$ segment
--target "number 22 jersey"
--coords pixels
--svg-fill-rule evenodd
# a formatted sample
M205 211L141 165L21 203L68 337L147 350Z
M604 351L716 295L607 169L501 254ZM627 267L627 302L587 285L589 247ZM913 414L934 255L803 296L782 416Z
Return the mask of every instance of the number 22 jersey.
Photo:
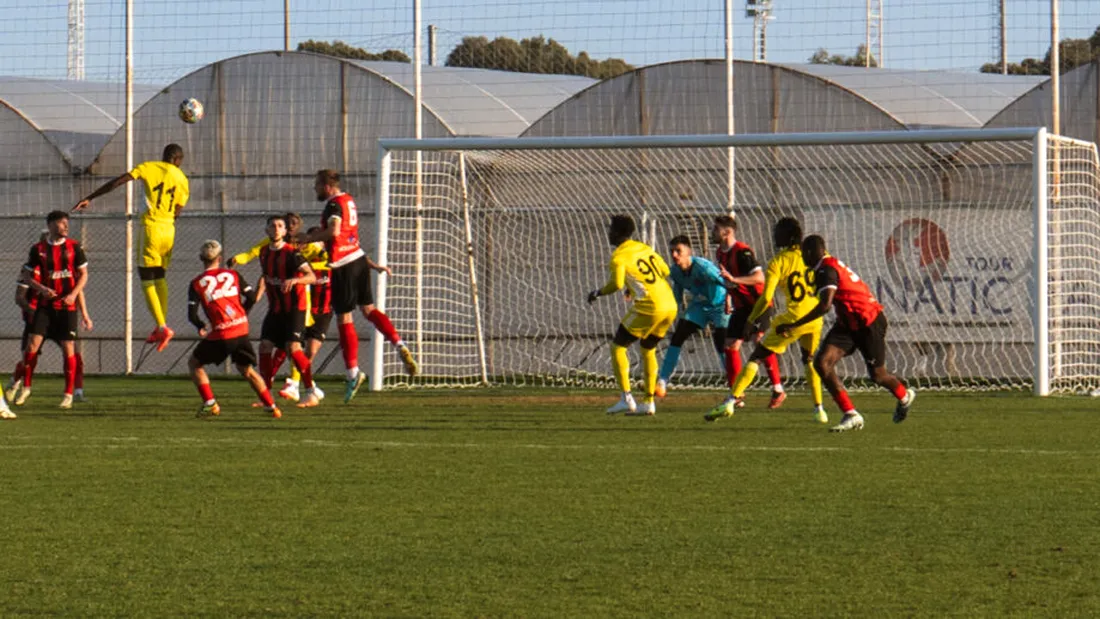
M241 337L247 337L249 333L249 326L246 312L240 296L251 288L235 270L216 268L205 271L197 277L193 279L188 289L189 305L202 307L211 324L210 332L205 339L218 340L226 340Z

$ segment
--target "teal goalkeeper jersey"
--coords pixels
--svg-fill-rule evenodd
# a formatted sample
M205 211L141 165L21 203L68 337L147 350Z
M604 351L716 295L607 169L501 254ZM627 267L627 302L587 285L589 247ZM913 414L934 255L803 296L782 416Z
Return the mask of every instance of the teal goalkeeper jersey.
M678 306L682 306L684 290L690 293L692 305L707 309L713 309L724 308L727 293L724 282L719 269L714 263L705 258L693 256L691 267L686 272L673 263L670 269L670 275L673 282L673 290Z

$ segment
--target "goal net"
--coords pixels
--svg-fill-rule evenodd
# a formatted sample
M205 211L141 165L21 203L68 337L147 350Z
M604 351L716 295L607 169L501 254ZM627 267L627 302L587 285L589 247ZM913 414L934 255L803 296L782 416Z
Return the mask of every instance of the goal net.
M1095 145L1047 135L1043 129L857 133L574 138L391 140L382 143L376 255L394 270L378 282L379 301L421 361L422 376L409 380L376 337L372 386L405 384L450 385L492 384L590 386L613 384L607 345L630 301L620 296L589 306L585 293L604 284L611 249L605 235L611 214L630 214L638 224L637 237L668 257L668 240L681 233L691 239L697 255L715 256L710 228L715 216L735 212L739 238L753 247L762 266L773 253L771 227L781 216L797 216L807 234L822 234L832 254L847 262L870 286L889 318L887 366L913 385L947 389L1030 388L1038 392L1086 392L1100 387L1100 170ZM685 344L673 385L720 385L725 382L706 333ZM796 352L781 359L785 382L801 382L803 370ZM841 373L856 387L865 372L858 357L845 360Z

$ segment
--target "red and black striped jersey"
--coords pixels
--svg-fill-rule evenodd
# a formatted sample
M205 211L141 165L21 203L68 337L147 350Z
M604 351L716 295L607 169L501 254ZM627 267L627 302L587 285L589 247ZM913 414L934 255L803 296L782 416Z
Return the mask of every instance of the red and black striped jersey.
M53 290L57 295L51 302L54 309L76 310L76 303L65 304L62 299L75 289L79 270L87 268L87 258L79 242L69 238L65 238L55 242L45 240L34 244L31 248L24 269L33 273L37 269L39 273L40 281L44 286Z
M748 276L756 270L762 268L757 261L752 250L747 244L737 240L732 247L725 251L719 244L716 253L717 264L724 267L732 275L736 277ZM764 288L764 283L753 286L738 285L728 289L735 309L751 309L763 292Z
M350 195L346 193L340 193L327 201L321 217L321 227L325 229L329 228L333 219L340 220L340 234L326 241L325 246L328 253L331 267L339 267L349 263L365 254L360 245L356 204Z
M243 299L251 287L236 271L222 268L210 268L192 280L188 289L188 302L190 306L201 307L211 324L206 339L219 340L249 336L249 325Z
M311 312L314 316L321 316L332 312L332 293L330 275L330 271L326 270L315 270L316 282L310 286Z
M844 323L849 329L856 330L869 325L875 320L883 308L877 301L867 284L844 263L833 256L825 256L815 268L815 288L818 293L829 288L835 288L834 304L836 308L838 320Z
M306 286L302 284L294 285L287 293L281 289L284 281L297 277L308 263L294 246L285 243L277 250L272 243L261 249L259 257L268 298L269 312L286 313L293 311L304 311L308 309L306 291Z

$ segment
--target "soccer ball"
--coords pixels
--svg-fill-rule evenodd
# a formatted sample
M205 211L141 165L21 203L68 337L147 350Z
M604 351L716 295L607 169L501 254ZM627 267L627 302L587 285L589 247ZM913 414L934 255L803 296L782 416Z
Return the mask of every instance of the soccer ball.
M196 123L204 117L204 106L200 101L194 98L188 98L180 104L178 112L180 119L184 122L190 124Z

